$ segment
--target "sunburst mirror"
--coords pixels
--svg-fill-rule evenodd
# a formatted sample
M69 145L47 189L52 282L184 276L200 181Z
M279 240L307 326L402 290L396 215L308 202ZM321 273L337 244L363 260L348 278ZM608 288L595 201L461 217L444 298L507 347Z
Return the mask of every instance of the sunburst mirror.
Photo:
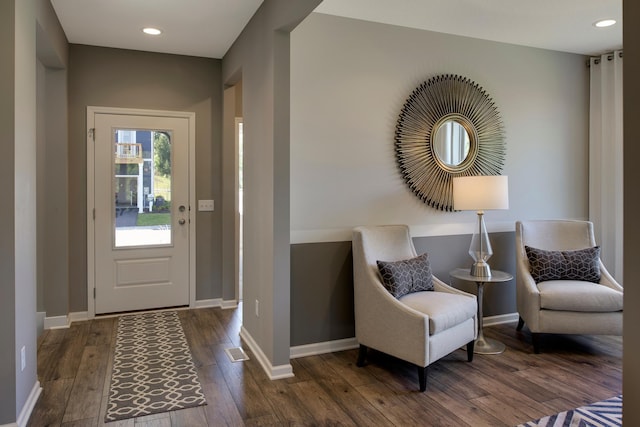
M491 98L479 85L464 77L446 74L433 77L416 88L404 104L397 123L395 135L395 148L397 161L403 177L410 188L423 202L434 208L446 211L453 211L452 186L452 177L474 175L500 175L503 168L506 151L503 126L498 110Z

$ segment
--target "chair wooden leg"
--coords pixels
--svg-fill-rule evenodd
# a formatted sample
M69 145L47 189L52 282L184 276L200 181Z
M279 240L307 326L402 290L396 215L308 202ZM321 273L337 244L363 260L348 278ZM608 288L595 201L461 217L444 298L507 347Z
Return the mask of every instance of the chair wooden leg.
M417 366L419 379L419 388L420 392L424 392L426 390L427 376L427 368L429 367L423 367Z
M468 362L472 362L473 360L474 354L474 350L475 340L471 340L467 345L467 354Z
M365 366L365 363L368 349L366 345L360 344L357 362L356 364L359 368Z
M538 333L532 333L532 342L535 355L540 353L540 334Z
M525 322L524 321L521 316L520 318L519 316L518 324L516 329L517 331L521 331L523 327Z

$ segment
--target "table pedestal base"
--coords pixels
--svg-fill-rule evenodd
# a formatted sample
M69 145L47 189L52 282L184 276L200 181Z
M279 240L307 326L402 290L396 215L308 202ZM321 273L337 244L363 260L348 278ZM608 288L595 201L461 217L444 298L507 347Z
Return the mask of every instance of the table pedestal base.
M475 342L474 347L474 353L479 354L491 355L492 354L499 354L504 352L506 347L504 343L498 341L490 338L479 337Z
M461 280L472 281L476 283L477 287L477 310L478 332L477 337L474 343L474 353L477 354L491 355L503 353L506 347L504 343L498 341L493 339L485 338L483 332L483 296L485 283L492 283L505 282L510 280L514 277L511 274L500 271L494 270L490 277L480 277L471 275L468 269L462 269L458 268L450 272L450 276Z

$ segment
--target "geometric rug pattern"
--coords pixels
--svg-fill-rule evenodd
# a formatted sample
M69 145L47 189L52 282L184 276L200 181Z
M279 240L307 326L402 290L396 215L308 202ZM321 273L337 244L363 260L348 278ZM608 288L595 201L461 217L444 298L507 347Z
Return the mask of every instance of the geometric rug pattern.
M202 405L206 403L183 329L175 311L128 315L120 317L118 323L115 351L105 422L141 416Z
M538 420L519 425L519 427L603 427L622 426L622 395L596 403L542 418Z

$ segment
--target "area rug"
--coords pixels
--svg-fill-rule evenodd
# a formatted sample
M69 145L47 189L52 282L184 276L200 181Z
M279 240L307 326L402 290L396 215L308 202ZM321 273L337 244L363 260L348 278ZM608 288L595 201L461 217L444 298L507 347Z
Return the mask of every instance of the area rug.
M185 335L176 311L167 311L123 316L119 318L109 396L105 418L105 422L204 405L206 401L199 382Z
M551 416L544 417L538 420L519 425L518 427L615 427L622 426L622 395L610 399L556 414Z

